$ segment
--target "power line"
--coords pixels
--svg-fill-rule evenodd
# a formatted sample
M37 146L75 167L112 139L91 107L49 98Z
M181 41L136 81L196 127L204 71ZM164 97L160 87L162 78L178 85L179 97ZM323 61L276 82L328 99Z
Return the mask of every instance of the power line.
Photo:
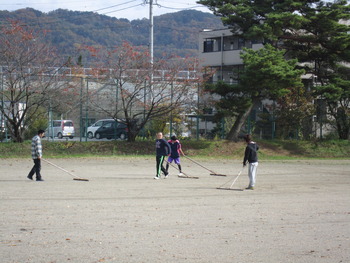
M64 20L67 21L73 21L78 19L87 18L85 17L95 16L97 11L109 9L113 7L124 5L133 2L137 1L135 0L131 0L133 1L126 2L121 4L115 5L108 7L103 8L92 11L83 11L85 12L77 11L83 13L88 13L86 14L78 14L74 17L69 19L69 20L64 18L66 18L66 16L59 16L55 18L51 21L47 21L46 20L45 25L48 25L62 22L62 19L66 19ZM144 5L142 4L138 4L136 5L127 7L103 13L97 15L103 15L116 12L125 10L139 6ZM39 24L40 23L31 24L33 23L25 23L27 24L22 24L22 26L35 26ZM2 22L2 24L11 24L9 23L5 21L6 22ZM76 12L74 11L69 11L72 12Z
M50 21L46 21L44 25L48 25L61 22L63 18L67 21L73 21L77 19L82 19L91 16L95 16L94 12L98 12L104 10L110 9L116 7L132 3L133 2L138 1L140 0L132 0L130 1L129 1L114 5L94 10L90 11L83 11L83 13L88 13L86 14L77 14L76 17L70 17L69 19L65 19L66 17L60 16ZM148 1L144 0L143 3L114 10L102 13L98 13L101 15L105 15L130 9L139 6L145 5ZM155 5L156 5L162 8L164 8L174 10L191 10L201 6L200 5L192 6L185 8L175 8L161 5L157 3L157 0ZM41 27L39 19L37 20L39 21L34 24L28 23L22 26L33 26L33 25ZM2 22L3 25L7 22ZM76 2L80 2L82 1L78 1Z
M63 19L67 17L65 16L60 16L56 18L53 18L53 21L47 21L46 20L45 25L52 25L57 24L65 20L66 21L70 23L75 20L84 18L95 15L97 14L93 14L87 13L89 14L78 14L74 17L68 20L69 19ZM170 27L162 25L156 25L157 28L162 28L174 31L193 33L199 33L200 30L196 29L182 28L181 29L177 27ZM133 28L131 24L124 25L106 26L104 27L112 30L115 29L129 28L131 29ZM125 2L120 4L107 7L98 9L94 11L99 11L109 9L114 7L124 5L135 1L137 0L130 0L132 1ZM138 5L131 6L124 8L116 10L109 11L105 13L104 14L120 11L132 8L136 6L144 5L142 4L136 4ZM49 30L54 31L62 31L67 30L72 28L68 26L64 27L56 28L52 28ZM38 22L31 24L41 28L42 26L42 22L41 24L38 18ZM77 28L73 28L74 31L79 30L78 26ZM31 26L30 22L25 26ZM179 9L182 10L188 10L188 8L184 8L186 9ZM189 8L193 8L197 6L193 6ZM94 27L89 27L90 29ZM98 27L101 28L101 26ZM167 8L169 7L164 7Z
M85 15L78 14L76 19L79 19L94 15L96 15L93 13L98 12L104 10L113 8L119 6L125 5L139 0L133 0L119 4L106 7L90 11L79 11L77 12L87 13L89 14L83 14ZM100 15L104 15L110 13L126 10L134 7L142 5L143 4L139 4L137 5L131 6L115 10L103 13ZM58 17L55 19L62 19L66 17L64 17ZM55 23L55 21L51 21L47 23ZM26 24L29 25L30 27L30 24ZM75 11L70 11L73 12ZM90 13L92 12L93 14ZM70 19L73 20L75 19ZM54 11L56 11L55 9Z
M75 20L81 19L92 16L96 16L98 14L93 13L93 14L89 13L94 11L84 11L86 12L82 12L82 14L77 14L74 18L74 16L69 19L64 19L67 17L65 16L52 17L51 19L53 20L49 21L45 21L45 25L49 25L58 24L62 22L62 20L70 23ZM136 5L127 7L119 9L106 12L98 15L104 15L110 13L116 12L129 9L137 6L144 5L142 4L138 4ZM121 4L111 6L95 10L95 11L99 11L109 9L113 7L119 6L130 3L135 1L137 0L133 0L131 1L125 2ZM39 18L38 18L37 22L33 23L28 23L21 25L24 26L37 26L42 27ZM131 25L128 25L124 26L106 26L106 28L114 29L115 28L121 28L125 27L126 28L131 27ZM172 30L179 31L179 29L171 27L160 26L156 25L157 27L166 28ZM53 30L64 30L69 29L68 27L62 28L62 27L59 29L50 29ZM193 6L189 8L191 9L195 9L193 8L197 6ZM188 10L188 8L184 8L186 9L179 9L182 10ZM2 22L2 24L8 23L6 22ZM169 7L164 7L167 8L171 8ZM89 14L84 14L84 13L88 13ZM73 12L75 11L71 11L69 12ZM46 17L48 18L50 19L50 17Z
M111 11L104 13L101 15L106 15L107 14L121 11L129 9L134 7L141 6L144 4L139 4L125 8Z
M204 7L199 5L198 5L185 8L177 8L169 7L162 5L158 4L157 6L163 8L174 10L178 10L181 11L186 10L190 10L200 7Z
M91 11L92 12L97 12L103 10L108 9L119 6L123 5L137 1L138 0L133 0L123 3L115 5L114 5L107 7Z
M60 1L60 4L65 4L65 3L69 4L78 3L84 3L91 2L96 3L96 0L86 0L84 1L68 1L64 2ZM24 6L28 7L28 3L12 3L10 4L0 4L0 6L16 6L16 5L20 6ZM45 3L40 2L36 3L32 3L30 4L35 6L38 5L51 5L53 4L48 2L50 1L46 1ZM113 5L109 7L103 8L101 10L108 8L112 8L116 6L123 5L132 2L137 1L139 0L133 0L131 1L115 5ZM92 12L99 11L100 9L98 10L92 10Z

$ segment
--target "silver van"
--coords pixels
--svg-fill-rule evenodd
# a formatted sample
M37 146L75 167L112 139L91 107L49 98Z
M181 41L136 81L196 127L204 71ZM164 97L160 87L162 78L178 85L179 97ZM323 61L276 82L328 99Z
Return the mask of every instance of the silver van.
M48 128L45 133L47 137L57 137L60 139L64 137L68 137L72 139L73 139L75 135L75 131L73 121L69 120L53 120Z

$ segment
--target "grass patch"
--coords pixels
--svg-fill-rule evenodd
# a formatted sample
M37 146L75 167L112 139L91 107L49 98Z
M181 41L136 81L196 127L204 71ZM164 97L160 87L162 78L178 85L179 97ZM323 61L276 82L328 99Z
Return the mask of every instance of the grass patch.
M147 156L155 154L155 141L139 141L135 142L117 141L84 142L70 141L54 141L56 142L43 141L43 149L45 157L65 158L70 157L113 156ZM348 158L350 155L350 142L342 140L322 141L287 141L273 140L271 141L258 141L260 148L258 157L262 160L282 160L306 158ZM219 141L189 140L182 140L183 149L186 155L207 158L239 159L243 159L245 144L244 142ZM31 154L31 141L26 141L23 143L0 143L0 158L30 158Z

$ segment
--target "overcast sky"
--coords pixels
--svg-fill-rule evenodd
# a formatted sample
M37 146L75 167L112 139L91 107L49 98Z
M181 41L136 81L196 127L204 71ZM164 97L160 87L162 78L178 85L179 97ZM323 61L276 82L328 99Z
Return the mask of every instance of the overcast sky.
M43 12L47 12L58 9L66 9L76 11L91 11L118 18L126 18L130 20L146 18L149 18L149 0L105 0L101 1L97 0L0 0L0 10L4 10L13 11L19 9L30 7ZM197 0L153 0L154 5L153 12L154 16L156 16L167 13L176 12L188 9L197 10L205 12L210 12L207 8L196 3Z

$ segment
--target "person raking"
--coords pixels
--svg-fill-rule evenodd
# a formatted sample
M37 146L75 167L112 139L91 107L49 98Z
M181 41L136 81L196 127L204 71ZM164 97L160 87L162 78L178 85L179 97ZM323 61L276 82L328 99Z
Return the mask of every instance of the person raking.
M174 161L175 164L177 164L179 172L178 176L183 176L182 169L180 162L180 155L181 153L184 157L185 155L182 150L181 144L180 142L175 135L171 137L171 140L168 140L168 142L171 148L171 154L168 158L168 160L166 166L166 171L168 174L169 165Z
M161 172L163 172L166 179L168 177L168 173L164 167L163 164L165 157L171 155L171 148L169 144L163 137L163 136L162 132L158 132L156 136L157 137L156 142L156 177L155 175L154 179L160 179L161 175Z
M256 142L252 141L252 138L250 134L248 134L244 136L244 138L247 144L245 151L243 163L243 166L246 166L247 162L249 163L248 170L249 184L247 188L246 189L250 190L254 190L255 185L256 181L256 175L258 163L258 155L257 151L259 150L259 147Z

